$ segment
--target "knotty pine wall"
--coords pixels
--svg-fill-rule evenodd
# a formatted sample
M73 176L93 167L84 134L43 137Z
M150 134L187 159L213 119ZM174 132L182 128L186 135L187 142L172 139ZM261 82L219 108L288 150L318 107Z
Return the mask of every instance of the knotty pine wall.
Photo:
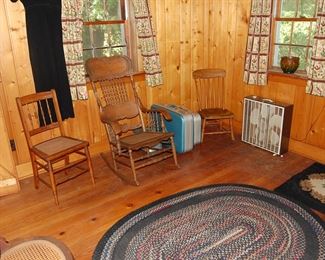
M325 98L305 95L305 80L286 77L281 74L272 74L269 78L269 83L267 87L246 86L242 80L250 4L251 0L150 0L155 25L158 33L157 37L164 76L164 85L157 88L148 88L142 80L139 84L140 97L148 107L153 103L170 103L181 104L196 111L195 88L191 75L192 71L198 68L213 67L220 67L227 71L226 83L227 87L226 100L227 107L235 113L236 129L240 132L242 117L242 97L253 94L280 101L294 104L294 115L291 135L290 150L297 152L306 156L325 163ZM23 4L19 2L13 3L8 0L0 0L0 72L2 76L2 83L0 91L0 96L9 137L15 140L17 149L13 154L20 177L31 174L28 151L14 99L18 96L34 92L34 88L28 52ZM93 154L107 148L106 136L98 116L98 112L92 91L89 90L90 97L88 101L78 101L73 103L76 117L65 121L65 126L69 135L86 139L90 142Z

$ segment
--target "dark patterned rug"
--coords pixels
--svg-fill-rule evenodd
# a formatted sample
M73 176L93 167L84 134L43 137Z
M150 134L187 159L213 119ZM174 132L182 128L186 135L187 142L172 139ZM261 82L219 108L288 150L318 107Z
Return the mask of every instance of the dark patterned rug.
M276 188L275 191L292 199L299 203L301 203L308 207L315 209L321 212L325 213L325 165L319 163L315 163L301 172L297 174L291 178L283 184Z
M190 190L162 199L131 213L119 221L105 233L95 250L93 256L93 260L123 259L236 259L324 259L325 253L325 230L324 223L310 211L287 199L272 192L252 186L234 185L213 185Z

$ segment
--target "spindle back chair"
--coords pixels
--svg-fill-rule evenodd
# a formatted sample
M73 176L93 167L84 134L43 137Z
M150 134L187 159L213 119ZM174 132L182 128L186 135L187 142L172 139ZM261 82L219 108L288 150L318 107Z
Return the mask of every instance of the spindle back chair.
M195 82L197 95L197 100L199 109L199 113L202 119L202 143L203 141L204 135L211 134L230 134L233 141L234 140L233 125L233 121L234 115L232 112L225 108L225 78L226 74L225 70L219 69L198 69L193 72L193 77Z

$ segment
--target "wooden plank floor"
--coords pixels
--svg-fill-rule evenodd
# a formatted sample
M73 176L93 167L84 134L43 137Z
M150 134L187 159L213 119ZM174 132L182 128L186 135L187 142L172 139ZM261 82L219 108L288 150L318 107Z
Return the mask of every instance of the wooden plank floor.
M295 174L314 162L293 153L287 153L284 157L274 156L270 153L240 142L238 135L236 142L225 136L208 136L203 144L197 145L193 151L178 156L181 169L176 169L171 159L152 166L141 169L138 173L139 187L127 184L113 174L100 156L94 156L93 163L95 170L96 186L92 187L88 173L60 186L58 190L60 203L59 208L55 205L51 191L45 186L41 184L39 191L34 189L32 179L27 179L21 182L22 189L20 193L7 196L0 198L0 236L4 236L8 240L29 236L44 235L56 237L64 242L71 250L76 259L90 259L95 246L106 230L122 217L134 210L158 199L190 188L211 184L232 183L255 185L269 189L273 189ZM319 214L324 221L325 215Z

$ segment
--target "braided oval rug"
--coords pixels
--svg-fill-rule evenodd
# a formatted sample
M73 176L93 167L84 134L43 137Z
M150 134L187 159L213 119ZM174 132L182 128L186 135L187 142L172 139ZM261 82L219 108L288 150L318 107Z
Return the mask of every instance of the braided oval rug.
M325 259L325 227L323 222L309 211L289 200L273 192L251 186L237 185L214 185L188 190L154 202L127 215L106 232L98 244L93 255L93 260L120 259L225 259Z

